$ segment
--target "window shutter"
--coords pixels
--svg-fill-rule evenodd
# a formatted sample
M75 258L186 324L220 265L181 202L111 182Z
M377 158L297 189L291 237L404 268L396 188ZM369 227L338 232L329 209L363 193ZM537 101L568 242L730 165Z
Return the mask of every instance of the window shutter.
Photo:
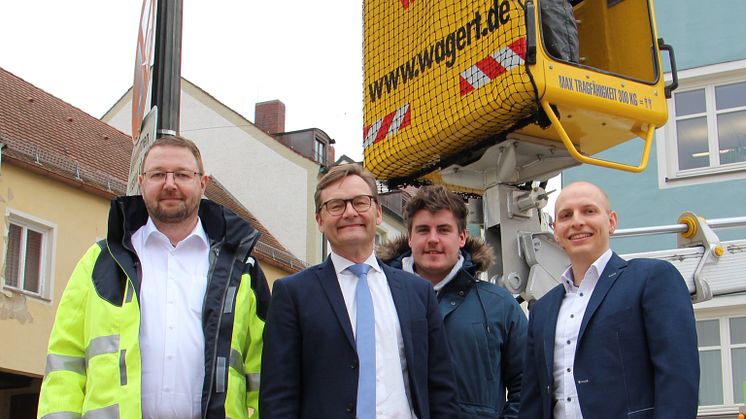
M19 271L20 249L21 236L22 232L22 227L14 224L9 224L8 237L5 264L5 285L13 287L18 287L19 283Z
M40 286L41 266L42 243L43 237L41 233L28 229L27 230L27 234L24 273L24 289L30 292L37 293L41 292Z

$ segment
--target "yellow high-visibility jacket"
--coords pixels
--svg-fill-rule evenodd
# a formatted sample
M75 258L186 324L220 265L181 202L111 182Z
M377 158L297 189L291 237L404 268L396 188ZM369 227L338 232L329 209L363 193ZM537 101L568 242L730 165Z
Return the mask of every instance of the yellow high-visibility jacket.
M140 264L131 244L131 235L146 222L148 216L141 196L118 197L112 201L107 238L92 246L78 263L62 296L49 342L46 370L39 401L38 417L48 419L87 418L141 418L141 363L139 339L140 321L139 295L141 275ZM251 254L260 233L228 209L207 200L202 200L199 211L200 219L210 242L208 281L203 310L203 325L205 348L205 376L202 395L202 418L248 418L249 407L256 413L257 406L264 320L269 300L269 289L262 270Z

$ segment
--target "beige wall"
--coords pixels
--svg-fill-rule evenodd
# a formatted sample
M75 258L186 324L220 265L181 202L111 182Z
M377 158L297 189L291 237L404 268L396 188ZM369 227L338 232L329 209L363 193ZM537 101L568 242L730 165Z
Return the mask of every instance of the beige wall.
M267 281L271 288L273 284L276 280L291 275L289 273L269 264L260 262L260 266L261 266L265 274Z
M52 240L51 288L44 299L28 296L25 303L32 320L22 324L16 319L0 319L0 368L41 376L44 372L47 343L60 297L76 263L86 250L97 240L105 236L109 200L102 198L9 164L3 160L0 175L0 230L4 236L0 244L0 256L2 263L0 274L4 277L7 231L7 216L11 210L53 226ZM7 296L11 295L9 290L3 288L1 292Z
M393 240L402 235L406 235L406 228L403 223L400 217L393 215L389 212L385 210L383 212L382 221L378 228L379 233L384 233L386 240Z

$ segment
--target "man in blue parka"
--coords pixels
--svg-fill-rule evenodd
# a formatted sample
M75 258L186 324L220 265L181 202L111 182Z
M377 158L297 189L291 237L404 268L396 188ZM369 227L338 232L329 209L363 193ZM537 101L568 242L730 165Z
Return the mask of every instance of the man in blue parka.
M457 378L459 404L463 418L516 418L520 399L523 356L527 325L526 316L512 295L497 285L476 279L477 272L485 272L495 261L493 249L481 239L469 237L466 228L467 209L461 197L442 186L425 186L407 203L404 212L408 235L380 245L376 253L386 264L417 274L433 283L443 317L453 363Z

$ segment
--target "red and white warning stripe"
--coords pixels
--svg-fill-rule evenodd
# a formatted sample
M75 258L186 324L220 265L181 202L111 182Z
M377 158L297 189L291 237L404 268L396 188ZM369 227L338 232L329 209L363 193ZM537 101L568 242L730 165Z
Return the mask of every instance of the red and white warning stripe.
M516 67L524 65L526 47L525 38L520 38L506 47L499 50L488 56L460 73L460 92L462 96L489 83L496 78Z
M410 125L411 114L410 105L411 104L407 103L383 118L369 125L364 128L364 148L380 141L389 136L394 134Z

